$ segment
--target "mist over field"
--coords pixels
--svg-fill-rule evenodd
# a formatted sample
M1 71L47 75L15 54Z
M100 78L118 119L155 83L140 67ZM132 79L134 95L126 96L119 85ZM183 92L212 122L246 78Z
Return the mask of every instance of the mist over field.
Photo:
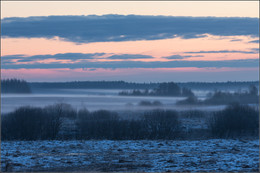
M186 97L166 97L144 96L137 96L133 97L129 96L119 96L118 93L123 90L119 90L85 89L79 89L81 90L73 89L57 89L50 91L50 93L43 93L21 94L2 94L1 101L1 112L4 113L10 112L22 106L27 106L42 107L53 104L58 103L67 103L71 105L76 109L85 108L89 110L97 110L101 109L112 110L140 110L160 108L167 109L172 109L183 110L187 109L218 110L223 108L225 106L192 106L186 107L176 106L175 103L180 100L184 100ZM150 101L160 101L162 104L162 106L154 106L146 107L138 105L138 103L145 100ZM207 91L198 91L199 98L205 99Z
M53 104L60 103L66 103L72 105L75 109L85 108L89 110L97 110L101 109L114 110L139 110L160 108L181 110L190 109L213 110L219 110L224 108L226 104L220 105L202 105L176 106L176 102L182 100L186 99L186 96L155 96L151 95L147 96L138 95L134 96L121 95L118 93L132 91L131 87L138 88L142 91L147 87L151 92L152 88L156 88L159 84L150 84L126 83L120 86L116 83L112 85L115 88L107 89L101 89L108 86L108 84L114 82L101 82L94 85L94 82L85 84L82 81L82 86L79 88L74 88L77 86L73 82L69 83L60 83L59 85L56 83L30 83L31 93L17 93L15 88L11 93L4 92L6 88L10 88L9 86L5 87L3 84L1 99L1 112L4 113L10 112L21 106L31 106L42 107ZM181 83L177 85L192 88L192 91L198 99L203 100L207 98L207 94L213 93L216 91L220 91L232 93L237 92L244 92L248 90L250 85L254 85L258 87L257 82L242 82L238 83L193 83ZM137 105L142 101L158 101L163 104L159 106L148 106Z

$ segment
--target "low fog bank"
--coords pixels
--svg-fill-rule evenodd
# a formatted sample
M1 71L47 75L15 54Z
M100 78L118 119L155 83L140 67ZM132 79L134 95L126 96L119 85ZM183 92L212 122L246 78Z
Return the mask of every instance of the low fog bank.
M249 90L241 91L237 91L232 93L230 92L216 91L213 93L208 93L206 98L204 99L199 99L194 95L192 95L188 97L184 100L177 101L176 105L222 105L224 104L225 105L233 103L246 104L259 104L259 92L257 87L255 86L251 86L247 89Z
M129 96L107 95L101 95L67 94L21 94L17 95L13 94L2 94L1 99L1 113L5 113L10 112L22 106L26 106L43 107L51 104L62 103L66 103L71 104L74 108L78 109L85 108L92 111L95 110L104 109L117 111L140 110L152 109L157 108L170 109L183 110L193 108L193 109L210 110L217 110L222 109L225 107L220 105L216 106L209 106L211 105L203 106L190 105L188 106L176 105L177 101L183 100L187 97L167 97L137 96L133 97ZM159 105L153 104L149 105L149 103L154 103L152 102L156 102L160 103ZM148 105L144 104L146 103L148 102ZM143 102L143 104L139 104Z
M150 92L146 95L118 95L118 92L123 90L97 89L53 89L49 90L45 89L45 93L37 94L38 93L22 94L1 94L1 113L5 113L10 112L19 107L24 106L37 106L43 107L50 104L61 103L66 103L70 104L77 109L85 108L92 111L95 110L104 109L118 111L141 110L150 110L155 108L183 110L187 109L210 110L221 110L228 104L236 102L243 104L258 105L259 102L258 91L257 87L253 86L242 91L225 92L221 91L208 92L206 91L191 91L189 96L185 97L180 94L180 96L151 95ZM172 91L167 89L167 93Z
M44 107L51 104L64 103L72 105L77 110L84 108L93 111L104 109L119 112L117 113L125 112L150 110L159 108L162 109L175 110L179 111L192 109L208 111L215 111L224 109L226 105L235 102L244 104L248 104L251 106L257 106L259 102L258 93L259 86L257 82L229 82L203 83L199 82L179 83L170 82L158 83L129 83L121 81L98 81L94 82L88 81L83 82L39 83L29 83L23 80L11 79L1 80L3 94L1 94L1 113L8 113L22 106ZM224 90L212 90L217 88L221 88ZM15 90L21 86L22 86L19 91Z

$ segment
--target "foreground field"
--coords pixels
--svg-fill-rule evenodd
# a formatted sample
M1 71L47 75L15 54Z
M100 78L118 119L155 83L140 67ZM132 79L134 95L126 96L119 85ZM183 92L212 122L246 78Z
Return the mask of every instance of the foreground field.
M75 141L2 141L1 146L1 170L4 171L64 171L140 171L151 172L166 171L197 171L201 172L210 171L228 171L259 172L259 140L239 140L211 139L213 140L187 141L152 141L148 140L136 141L106 141L108 140Z

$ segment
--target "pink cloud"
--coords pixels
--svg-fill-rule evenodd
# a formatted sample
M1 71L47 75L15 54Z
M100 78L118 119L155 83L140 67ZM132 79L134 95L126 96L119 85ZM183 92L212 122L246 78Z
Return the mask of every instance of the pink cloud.
M143 41L108 42L93 43L83 44L77 44L70 42L63 41L58 38L53 39L37 38L28 39L22 38L7 38L1 39L2 46L1 50L2 56L9 55L20 54L24 54L29 56L38 55L52 54L63 53L94 53L123 54L139 54L148 55L152 56L156 58L155 60L164 60L160 57L170 56L176 54L181 54L188 51L215 50L226 50L227 48L230 50L247 50L253 48L255 48L255 44L248 44L248 41L252 41L252 38L244 36L239 36L233 37L228 36L224 37L208 35L207 37L190 39L182 39L178 37L170 39ZM233 54L208 54L204 57L194 57L189 60L214 60L223 59L227 60L230 59L257 58L256 55ZM244 41L230 41L235 39L239 39ZM97 57L98 59L103 57Z

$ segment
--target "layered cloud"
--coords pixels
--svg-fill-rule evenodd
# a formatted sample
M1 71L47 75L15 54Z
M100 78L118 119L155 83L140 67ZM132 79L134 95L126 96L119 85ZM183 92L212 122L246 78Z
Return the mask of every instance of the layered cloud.
M3 56L1 57L3 66L4 65L7 64L15 64L21 62L34 62L47 60L51 59L58 60L68 60L74 62L72 61L87 60L96 60L101 59L106 60L107 59L114 60L125 60L144 59L153 59L154 57L146 55L136 54L129 54L111 55L103 53L86 53L88 54L80 53L63 53L65 54L61 54L49 55L50 54L44 55L27 56L25 55L11 55Z
M249 54L258 54L259 50L258 48L252 48L251 51L247 51L231 50L226 50L210 51L194 51L186 52L184 53L197 54L206 54L211 53L215 54L222 53L234 53Z
M256 40L249 41L249 43L259 43L259 40L258 39Z
M183 59L193 57L205 57L202 55L184 55L186 56L178 55L173 55L165 57L162 58L169 59L174 59L178 60L179 59Z
M71 53L67 54L46 55L28 56L21 55L7 56L3 56L2 59L1 69L19 69L23 68L28 69L40 69L63 68L68 68L72 69L79 68L110 68L114 69L119 68L171 68L194 67L201 68L210 67L214 67L218 68L225 67L233 67L237 68L242 67L259 67L259 59L230 60L212 61L198 61L182 60L185 56L178 55L174 55L170 57L168 61L159 61L150 56L133 54L135 55L128 54L118 55L113 55L105 57L101 57L105 54L103 53L88 54L75 53ZM149 57L149 61L142 61L137 59L144 59ZM116 60L121 59L126 59L123 61L111 61L112 58ZM63 62L59 62L59 60L70 60ZM95 58L99 56L102 58Z
M121 15L105 15L101 16L91 15L89 16L58 16L36 17L19 18L17 17L2 19L2 24L1 29L3 37L9 37L42 38L40 37L49 38L58 37L62 39L78 43L118 41L153 40L180 37L186 39L193 38L204 37L208 34L220 36L239 36L244 35L254 37L259 37L259 18L230 18L208 17L181 17L159 16L145 16L129 15L125 16Z
M136 54L123 54L121 55L113 55L106 58L109 59L119 59L123 60L130 59L153 59L154 57L146 55Z
M40 60L52 59L63 60L71 60L88 59L94 59L95 56L101 56L105 54L106 53L97 53L91 54L73 53L67 53L63 54L47 55L37 55L33 56L19 55L14 55L2 56L2 62L4 62L12 60L18 60L18 62L28 62Z

